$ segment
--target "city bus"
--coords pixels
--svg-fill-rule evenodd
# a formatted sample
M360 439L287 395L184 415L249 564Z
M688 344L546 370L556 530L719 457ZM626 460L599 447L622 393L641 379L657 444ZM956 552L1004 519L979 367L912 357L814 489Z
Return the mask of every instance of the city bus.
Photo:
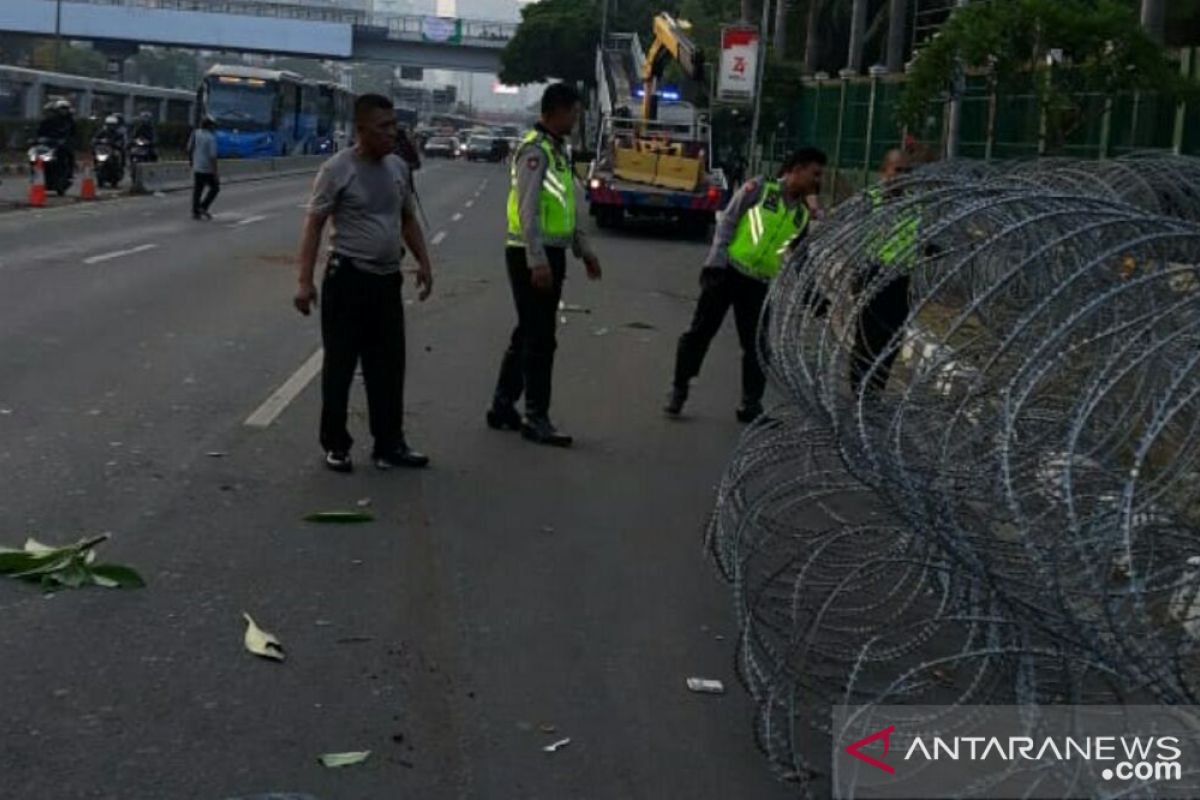
M318 149L318 111L320 103L319 85L291 72L250 67L215 65L207 72L198 93L198 108L215 122L219 158L254 158L316 153Z
M352 143L354 139L353 132L353 114L354 96L352 92L338 84L327 81L318 83L318 97L316 131L318 153L332 153Z

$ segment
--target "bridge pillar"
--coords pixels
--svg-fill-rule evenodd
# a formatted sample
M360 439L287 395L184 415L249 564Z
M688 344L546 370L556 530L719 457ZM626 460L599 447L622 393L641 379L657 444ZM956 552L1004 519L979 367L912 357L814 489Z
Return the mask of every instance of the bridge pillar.
M94 106L94 94L92 89L88 88L83 90L79 94L79 105L76 111L77 117L81 119L86 119L92 115Z
M25 102L24 115L27 120L35 120L40 119L42 112L42 108L45 102L45 86L41 79L35 79L28 85L25 97Z
M105 56L108 60L108 70L110 79L123 82L125 78L125 64L127 60L139 52L139 45L133 42L108 40L98 40L93 44L93 48Z
M157 120L161 123L166 123L168 120L168 111L169 101L164 98L158 101L158 107Z

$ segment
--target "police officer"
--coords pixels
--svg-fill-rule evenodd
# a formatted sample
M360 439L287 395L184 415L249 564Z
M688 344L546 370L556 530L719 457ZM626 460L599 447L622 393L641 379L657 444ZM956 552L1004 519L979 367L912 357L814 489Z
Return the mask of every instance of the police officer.
M741 422L753 421L761 412L765 378L758 360L756 341L757 326L770 281L778 272L789 248L806 234L811 215L806 198L819 192L827 156L815 148L802 148L787 159L776 180L752 179L734 194L723 213L701 275L702 292L689 330L679 339L673 385L664 411L671 416L679 416L688 397L690 380L698 374L710 344L732 305L742 350L742 402L736 413Z
M581 101L576 89L561 83L548 86L541 100L541 121L524 136L511 161L511 186L507 206L508 228L506 262L518 320L503 358L487 424L496 430L520 430L525 438L536 443L564 447L572 445L572 437L558 431L549 419L553 363L556 349L557 312L565 274L567 248L584 261L589 279L601 278L601 266L577 224L575 180L565 140L579 120ZM525 394L525 419L516 412L516 402Z
M863 292L882 273L897 273L867 301L857 322L850 366L850 388L857 395L866 380L868 392L881 392L885 387L899 348L888 348L894 337L902 328L909 314L909 272L916 258L919 234L919 216L913 210L898 211L898 218L868 227L867 253L869 261L856 278L855 294ZM897 198L897 180L909 172L910 163L907 155L900 149L894 149L885 154L879 173L879 184L864 193L873 215L884 214L887 204Z

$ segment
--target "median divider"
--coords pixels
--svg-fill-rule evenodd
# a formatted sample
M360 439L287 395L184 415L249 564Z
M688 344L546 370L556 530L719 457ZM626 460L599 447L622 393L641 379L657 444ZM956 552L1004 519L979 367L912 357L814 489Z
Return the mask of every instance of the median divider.
M228 159L219 162L219 173L222 183L234 183L263 179L279 175L288 175L315 172L328 157L327 155L298 156L264 159ZM133 177L131 193L140 194L177 190L191 188L193 181L191 165L185 161L160 162L133 164Z

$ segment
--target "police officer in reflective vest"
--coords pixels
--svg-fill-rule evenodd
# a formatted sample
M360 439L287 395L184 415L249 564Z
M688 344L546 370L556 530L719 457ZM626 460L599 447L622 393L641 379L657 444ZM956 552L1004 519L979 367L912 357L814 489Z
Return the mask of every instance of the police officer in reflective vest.
M856 280L855 293L869 289L874 292L861 313L856 327L850 367L850 388L856 395L866 382L868 392L882 392L889 378L891 368L899 349L892 340L903 327L909 314L910 272L918 257L920 218L914 211L903 210L877 227L868 227L866 251L870 260ZM903 151L894 148L885 155L879 172L880 182L865 193L873 215L887 214L886 205L896 198L897 180L909 172L909 160ZM882 287L873 286L881 272L896 275Z
M518 319L503 359L487 423L496 430L520 430L526 439L542 444L567 447L573 438L557 430L549 418L553 364L555 352L557 314L565 273L567 247L585 262L589 279L601 278L601 266L577 224L575 178L564 140L579 120L581 100L575 89L563 83L549 86L541 99L541 121L523 139L511 161L511 185L507 208L508 227L506 261ZM525 394L525 418L516 412L516 402Z
M733 307L742 353L742 402L736 413L739 421L750 422L761 413L765 378L758 360L756 332L770 280L778 273L790 247L806 235L810 219L806 197L819 193L827 156L815 148L803 148L787 158L776 180L752 179L735 193L722 215L700 279L702 290L690 328L679 340L673 385L664 411L670 416L679 416L688 397L690 380L699 373L704 357L729 308Z

